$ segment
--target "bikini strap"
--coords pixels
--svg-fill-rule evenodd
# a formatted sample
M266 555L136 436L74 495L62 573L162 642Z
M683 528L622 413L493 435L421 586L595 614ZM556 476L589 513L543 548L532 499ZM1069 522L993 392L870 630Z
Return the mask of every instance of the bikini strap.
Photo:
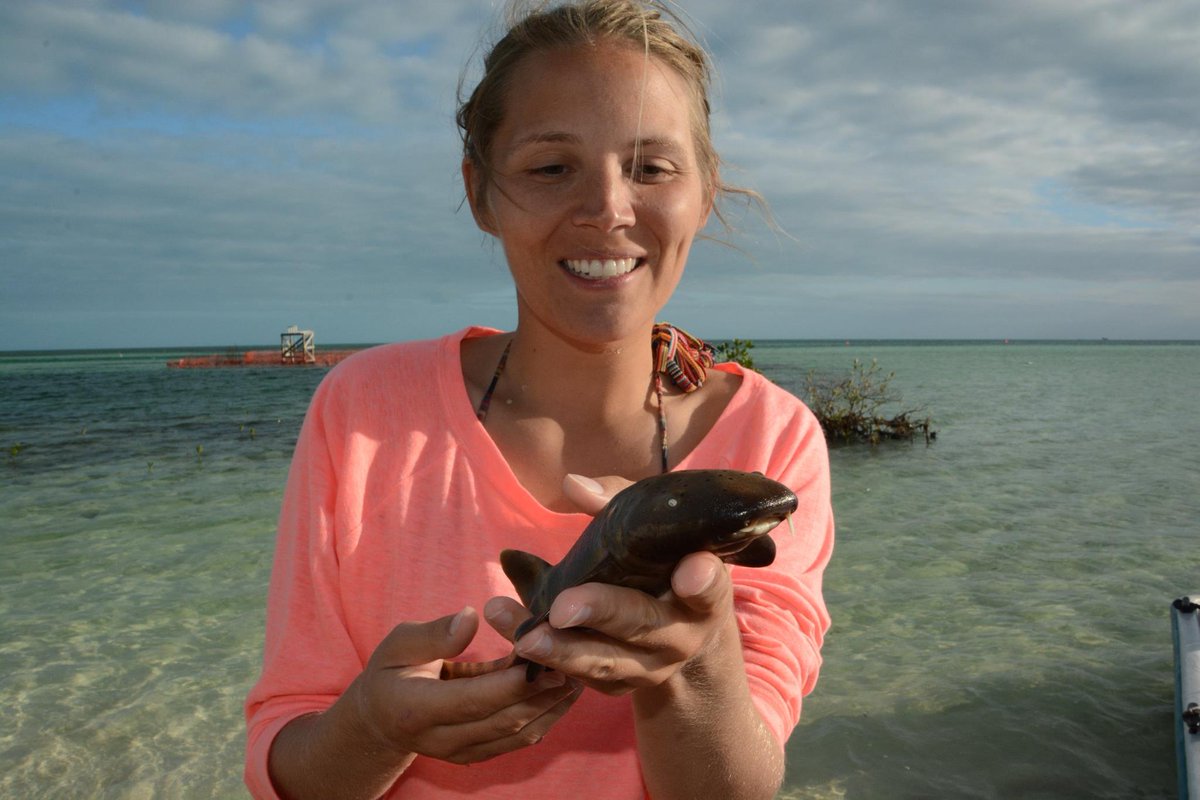
M512 343L511 337L504 349L498 362L493 376L481 400L476 412L477 419L482 423L486 420L491 400L499 379L504 371L509 353Z

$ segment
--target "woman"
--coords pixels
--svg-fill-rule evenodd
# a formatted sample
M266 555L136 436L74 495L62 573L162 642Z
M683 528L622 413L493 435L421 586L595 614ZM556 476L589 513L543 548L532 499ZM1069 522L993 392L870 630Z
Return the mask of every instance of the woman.
M466 194L478 226L501 241L517 289L518 325L512 334L474 328L437 340L376 348L346 361L327 377L313 399L289 474L270 593L264 673L248 699L247 783L258 797L540 797L773 798L782 778L782 747L816 678L827 619L819 590L832 543L827 461L819 426L802 404L753 373L706 360L704 348L654 322L682 275L692 240L706 224L722 186L709 136L706 56L648 5L630 0L590 1L528 16L514 25L485 61L486 75L461 110ZM511 652L514 630L527 616L497 564L499 550L514 546L556 562L608 497L629 482L675 468L719 468L762 472L791 486L800 498L795 537L778 536L779 557L769 569L731 569L707 552L682 560L664 597L591 583L561 593L548 620L516 642L516 652L551 668L530 684L522 667L456 680L438 680L442 660L488 660ZM666 380L657 362L683 353ZM654 336L676 349L651 349Z

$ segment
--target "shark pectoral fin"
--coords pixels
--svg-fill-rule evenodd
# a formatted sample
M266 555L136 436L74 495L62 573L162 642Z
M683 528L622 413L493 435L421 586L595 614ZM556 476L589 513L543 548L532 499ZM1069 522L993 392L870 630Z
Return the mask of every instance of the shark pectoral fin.
M523 603L528 607L535 593L543 574L551 568L550 564L544 560L534 555L523 551L512 549L504 549L500 555L500 562L504 572L515 588Z
M745 548L726 559L728 563L740 566L753 567L762 567L770 565L775 560L776 548L774 541L768 536L763 535L754 540Z

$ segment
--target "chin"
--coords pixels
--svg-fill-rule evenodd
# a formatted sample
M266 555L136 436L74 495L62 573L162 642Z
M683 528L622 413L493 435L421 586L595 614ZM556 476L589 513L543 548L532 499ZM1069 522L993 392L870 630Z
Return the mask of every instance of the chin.
M653 319L642 321L620 320L594 320L587 324L580 324L580 320L575 320L568 326L564 326L559 329L560 338L582 349L590 351L603 351L623 347L632 339L644 338L649 353L650 334L653 324Z

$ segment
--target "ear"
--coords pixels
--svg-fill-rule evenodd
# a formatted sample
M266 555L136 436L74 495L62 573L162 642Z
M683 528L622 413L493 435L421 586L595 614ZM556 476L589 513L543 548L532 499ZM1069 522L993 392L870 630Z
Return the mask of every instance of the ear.
M461 170L467 199L477 226L483 231L494 236L498 236L497 230L491 215L486 206L481 183L482 176L481 171L470 159L463 159Z

